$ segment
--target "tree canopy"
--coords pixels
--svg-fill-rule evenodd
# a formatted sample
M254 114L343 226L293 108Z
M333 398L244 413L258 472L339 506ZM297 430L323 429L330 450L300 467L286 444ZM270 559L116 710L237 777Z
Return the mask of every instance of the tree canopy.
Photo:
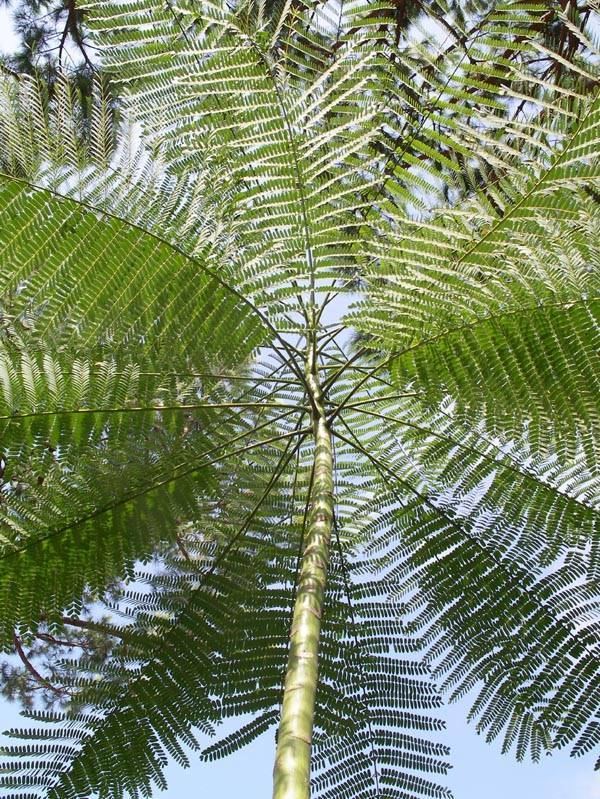
M521 759L568 747L577 756L600 744L600 543L598 527L598 345L599 181L598 8L592 4L497 2L244 2L92 0L79 7L102 74L111 77L119 115L103 81L96 80L88 113L76 101L72 78L58 70L49 89L39 75L1 73L0 95L0 637L9 692L27 694L29 727L11 731L0 774L0 786L14 799L150 796L169 758L188 764L187 746L208 760L226 756L271 727L277 730L273 799L409 799L450 796L444 782L450 754L439 741L441 702L469 694L478 730ZM236 718L235 730L219 738L219 723ZM40 688L47 704L36 701L26 686Z

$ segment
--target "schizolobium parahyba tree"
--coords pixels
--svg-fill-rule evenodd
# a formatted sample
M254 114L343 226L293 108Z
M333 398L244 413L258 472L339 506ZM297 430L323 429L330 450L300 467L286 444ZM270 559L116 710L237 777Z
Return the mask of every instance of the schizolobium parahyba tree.
M50 103L31 79L4 79L0 122L1 425L4 462L0 586L2 644L8 653L77 624L82 602L122 578L131 582L111 605L105 632L113 643L105 659L85 650L60 672L61 687L74 698L72 712L29 712L38 723L9 748L2 782L11 796L119 797L150 792L169 756L186 763L185 744L209 759L226 755L270 727L278 728L273 796L284 799L319 797L443 797L447 750L435 740L441 699L471 693L477 727L521 758L563 746L582 754L600 743L597 500L597 319L600 103L596 78L598 16L593 6L504 2L460 11L429 1L411 5L403 22L394 8L349 3L258 5L134 0L89 4L86 19L122 97L123 119L115 147L105 102L97 100L87 135L78 130L67 81L60 80ZM243 717L235 731L207 747L195 736L234 716Z

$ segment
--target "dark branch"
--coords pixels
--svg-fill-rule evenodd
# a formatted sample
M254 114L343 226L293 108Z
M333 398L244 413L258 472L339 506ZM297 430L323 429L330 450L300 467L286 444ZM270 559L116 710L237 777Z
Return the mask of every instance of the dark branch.
M36 669L27 656L24 650L20 639L16 632L13 635L13 639L17 655L18 655L27 670L37 682L47 689L60 696L63 696L69 692L65 689L56 687L39 672Z

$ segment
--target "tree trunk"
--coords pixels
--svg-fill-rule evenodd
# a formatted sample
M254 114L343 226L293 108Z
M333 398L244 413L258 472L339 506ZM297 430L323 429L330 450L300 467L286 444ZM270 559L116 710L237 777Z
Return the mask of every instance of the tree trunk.
M333 451L331 434L326 419L322 395L314 362L311 369L310 360L306 375L312 404L315 445L314 473L305 545L301 565L290 638L290 649L284 691L274 771L273 799L309 799L311 748L315 700L318 674L318 650L333 519Z

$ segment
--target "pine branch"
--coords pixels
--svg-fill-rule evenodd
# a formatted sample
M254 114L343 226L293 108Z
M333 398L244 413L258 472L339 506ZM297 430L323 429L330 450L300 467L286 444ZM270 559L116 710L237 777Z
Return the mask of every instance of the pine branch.
M31 674L35 681L41 685L44 688L61 697L68 693L65 689L56 687L39 673L27 656L24 650L20 639L15 631L13 638L13 640L16 652L29 674Z

